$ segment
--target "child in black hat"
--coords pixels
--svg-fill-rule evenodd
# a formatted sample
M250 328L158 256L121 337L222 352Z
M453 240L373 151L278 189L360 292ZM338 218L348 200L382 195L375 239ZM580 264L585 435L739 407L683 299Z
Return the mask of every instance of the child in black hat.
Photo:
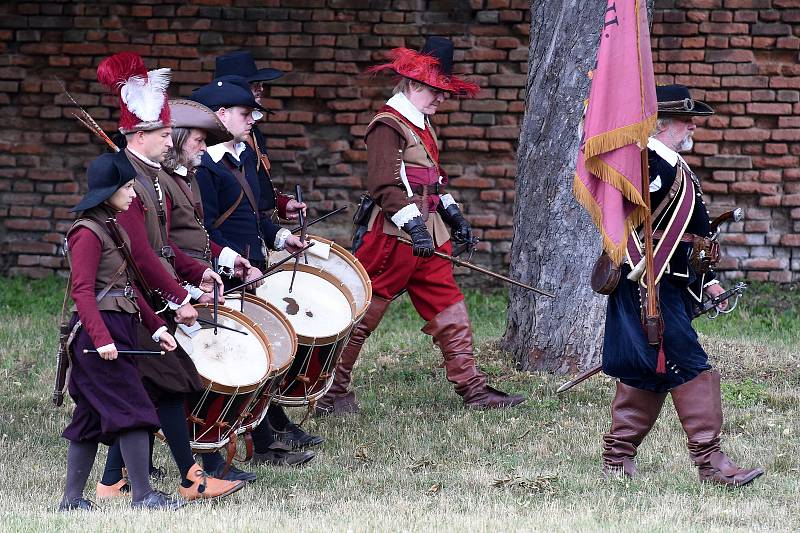
M153 509L177 509L186 502L153 490L149 482L149 449L148 434L159 428L158 416L140 380L135 360L129 355L120 354L120 350L137 350L137 322L141 319L148 331L159 333L158 339L163 350L175 350L176 340L163 328L164 324L142 298L137 298L138 291L128 273L129 267L107 231L105 223L129 207L136 195L133 189L135 172L122 153L102 155L91 163L88 170L89 191L73 210L79 213L78 218L67 233L67 246L71 269L70 292L75 305L70 325L73 339L69 346L71 365L68 387L75 404L72 420L62 434L68 441L66 487L59 511L95 509L94 504L83 497L83 491L94 461L99 441L109 446L118 438L128 469L134 507ZM124 240L130 245L127 234L120 228ZM84 353L93 349L97 353Z

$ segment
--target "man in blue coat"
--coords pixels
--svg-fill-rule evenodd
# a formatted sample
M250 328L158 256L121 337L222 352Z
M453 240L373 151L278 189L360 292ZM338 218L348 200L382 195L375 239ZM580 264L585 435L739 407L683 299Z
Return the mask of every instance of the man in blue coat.
M222 246L226 246L244 256L248 248L250 263L263 270L267 263L267 249L294 251L301 249L306 244L286 229L275 224L272 219L272 207L268 202L273 194L271 184L260 179L256 155L246 142L255 123L265 110L255 100L252 94L237 81L222 78L193 91L192 99L212 109L234 137L231 141L208 147L196 171L196 179L201 192L205 226L212 240ZM314 457L313 453L305 451L295 452L291 449L319 445L323 439L308 434L290 421L281 407L274 404L269 407L267 419L253 431L255 452L253 461L275 464L302 464ZM276 442L273 427L282 438L283 442ZM208 469L214 465L204 464Z

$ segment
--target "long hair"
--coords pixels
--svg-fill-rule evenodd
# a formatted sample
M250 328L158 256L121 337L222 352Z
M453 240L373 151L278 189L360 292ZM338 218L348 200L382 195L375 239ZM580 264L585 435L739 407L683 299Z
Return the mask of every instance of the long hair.
M191 129L180 127L173 127L171 133L173 145L168 151L162 165L165 169L172 171L181 165L191 170L192 166L191 161L187 161L183 152L183 146L189 138Z

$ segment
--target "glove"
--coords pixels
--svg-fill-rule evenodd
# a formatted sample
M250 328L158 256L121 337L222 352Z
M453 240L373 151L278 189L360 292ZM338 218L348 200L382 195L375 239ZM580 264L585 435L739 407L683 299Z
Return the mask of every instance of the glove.
M423 219L419 216L417 216L407 222L402 226L402 230L406 232L411 237L412 243L412 252L414 256L426 258L432 256L434 251L434 245L433 240L427 229Z
M477 243L477 239L472 234L471 227L468 222L464 217L457 204L453 203L444 209L440 203L438 211L442 218L451 228L451 239L453 242L454 255L456 256L466 251L471 254Z

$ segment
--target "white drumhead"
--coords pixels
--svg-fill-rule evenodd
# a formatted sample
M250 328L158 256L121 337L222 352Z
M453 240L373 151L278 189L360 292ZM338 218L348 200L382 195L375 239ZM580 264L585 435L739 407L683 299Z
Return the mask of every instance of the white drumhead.
M295 355L293 349L295 337L294 333L290 332L282 320L274 314L270 309L246 300L244 304L244 314L257 323L260 328L264 331L268 338L273 351L274 366L279 369L284 367ZM241 309L241 301L238 299L226 298L226 304L237 311Z
M329 281L314 274L297 270L292 293L288 292L292 277L292 270L283 270L267 278L266 283L257 289L257 296L263 298L283 312L295 330L296 334L308 337L327 337L337 335L351 326L353 318L350 304L344 293Z
M269 356L265 351L259 337L237 321L219 314L218 323L245 332L247 336L219 328L216 336L212 327L202 329L192 336L192 352L190 356L200 375L212 382L231 387L241 387L260 383L269 373Z
M340 251L332 247L327 259L316 256L308 253L308 265L315 266L321 268L332 275L343 283L353 296L357 314L365 310L367 302L367 288L357 269L345 258L340 255ZM288 252L282 251L274 254L273 261L277 261L288 255ZM313 236L309 240L315 240Z

